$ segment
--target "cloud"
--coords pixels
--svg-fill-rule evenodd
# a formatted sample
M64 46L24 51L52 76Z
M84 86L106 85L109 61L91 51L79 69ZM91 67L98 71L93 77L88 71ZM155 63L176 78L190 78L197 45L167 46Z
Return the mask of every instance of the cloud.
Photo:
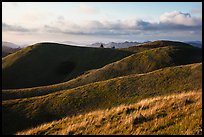
M118 20L112 21L104 20L100 21L98 20L94 20L84 21L82 24L81 22L77 24L67 20L62 16L58 16L55 21L54 23L42 25L43 26L37 29L31 28L30 29L19 26L11 25L5 24L7 23L2 23L2 25L3 31L7 31L28 32L37 32L55 34L73 35L100 36L137 36L141 35L146 36L160 36L168 34L169 35L177 33L179 35L188 33L193 35L194 34L201 34L202 26L202 25L201 21L196 18L193 18L189 13L175 12L171 12L169 13L165 13L160 16L160 20L157 22L153 22L141 20Z
M84 3L80 3L78 11L81 13L90 14L94 14L99 13L99 9L97 9L91 6Z
M58 28L47 25L44 25L43 28L44 31L52 33L58 33L62 31Z
M2 23L2 30L4 31L8 31L21 32L27 32L30 30L28 29L27 29L21 26L13 25L9 25L5 23Z
M44 31L54 33L59 33L77 35L125 35L138 34L138 31L134 30L132 30L126 26L124 22L121 21L113 22L106 21L102 22L94 20L93 21L89 21L85 22L82 24L81 25L68 22L67 24L65 21L64 25L65 23L64 27L58 27L57 23L56 25L55 23L56 27L53 27L49 25L45 25L44 27Z
M166 14L166 13L161 16L161 20L158 22L152 22L141 20L126 20L106 21L102 21L94 20L83 22L82 24L78 24L72 23L69 21L61 20L63 23L60 24L64 24L63 27L59 24L58 25L56 20L56 22L55 27L48 26L44 26L45 30L46 31L54 33L72 34L75 35L134 35L156 33L165 33L165 31L170 31L168 32L177 31L200 31L202 27L202 26L199 21L191 17L192 16L188 13L174 12L174 14ZM186 22L190 24L187 24L183 23L184 22L184 17L188 19L187 20ZM177 17L176 17L175 13L178 13L182 15ZM187 21L189 21L188 17L189 18L191 18L190 23ZM183 21L181 24L180 21L181 20Z
M190 13L184 13L176 11L172 11L174 12L169 12L165 13L160 16L160 21L161 23L174 24L182 25L187 26L193 26L200 25L202 24L202 20L198 18L195 18L191 17Z
M66 19L62 16L58 16L58 18L56 19L60 20L64 20Z

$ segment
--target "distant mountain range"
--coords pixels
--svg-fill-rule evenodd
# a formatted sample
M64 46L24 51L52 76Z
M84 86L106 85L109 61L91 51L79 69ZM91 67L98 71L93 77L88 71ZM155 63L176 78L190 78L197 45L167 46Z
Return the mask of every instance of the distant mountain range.
M186 41L185 43L192 45L192 46L202 48L202 42L200 41Z
M92 44L86 45L89 47L100 47L101 45L102 43L104 47L105 48L113 48L111 47L120 48L125 48L138 45L139 44L141 44L150 42L152 41L138 42L132 42L127 41L123 42L118 42L120 43L114 42L105 43L101 42L97 42ZM192 45L192 46L202 48L202 42L200 41L187 41L183 43L186 43Z
M101 45L102 43L104 47L105 48L113 48L111 47L120 48L126 48L131 46L135 46L142 43L137 42L130 42L126 41L124 42L118 42L120 43L113 42L105 43L97 42L86 46L93 47L100 47Z
M22 48L20 46L10 42L2 42L2 57L4 57L19 50Z
M9 42L3 41L2 41L2 46L4 46L12 48L18 48L22 46Z
M91 44L87 44L78 42L68 41L63 41L61 42L57 42L59 43L68 45L81 46L96 47L100 47L102 43L105 49L106 48L113 48L111 47L120 48L125 48L138 45L139 44L141 44L150 42L152 41L147 41L141 42L133 41L117 42L111 42L107 43L103 42L96 42ZM12 48L26 47L28 44L23 45L19 45L9 42L2 41L2 46L4 46ZM202 41L185 41L183 42L191 45L193 45L191 46L202 48Z

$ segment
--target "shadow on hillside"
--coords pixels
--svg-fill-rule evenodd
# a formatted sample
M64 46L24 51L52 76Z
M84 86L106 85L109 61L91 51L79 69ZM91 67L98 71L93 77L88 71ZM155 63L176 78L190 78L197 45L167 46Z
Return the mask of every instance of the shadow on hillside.
M61 75L66 75L70 73L75 69L76 65L74 62L69 61L65 61L63 62L59 65L57 69L57 73Z

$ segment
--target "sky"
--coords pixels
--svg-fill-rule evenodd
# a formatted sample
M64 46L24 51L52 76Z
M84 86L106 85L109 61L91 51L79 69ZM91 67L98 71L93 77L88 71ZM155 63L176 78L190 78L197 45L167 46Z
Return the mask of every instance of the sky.
M162 40L191 41L202 41L202 2L2 2L2 40L22 45L48 41L53 42L71 42L81 44L88 44L96 42L105 42L103 43L112 42L135 41L141 42L143 41Z

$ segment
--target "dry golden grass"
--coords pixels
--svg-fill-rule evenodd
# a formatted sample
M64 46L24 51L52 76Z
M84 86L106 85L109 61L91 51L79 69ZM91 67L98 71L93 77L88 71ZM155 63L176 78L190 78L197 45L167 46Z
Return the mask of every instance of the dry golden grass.
M102 110L118 106L122 104L129 105L135 103L144 99L151 98L163 95L169 95L183 92L187 92L191 90L202 89L202 62L197 67L193 69L190 68L193 64L179 66L166 68L144 75L132 77L132 76L117 78L99 82L75 88L76 89L65 90L58 92L42 96L23 99L13 100L7 100L2 102L2 127L3 134L11 134L31 128L35 127L46 122L51 122L55 120L59 120L65 117L92 112L98 110Z
M44 124L34 128L26 131L18 132L17 135L22 135L53 134L62 135L73 134L77 135L82 134L130 134L140 135L145 134L179 134L186 135L203 134L201 129L202 125L202 94L201 89L192 91L186 93L174 94L167 96L161 96L153 98L143 100L135 104L129 105L128 106L122 105L121 106L109 109L96 111L82 115L75 116L69 117L64 118L58 121L54 121L50 123Z

